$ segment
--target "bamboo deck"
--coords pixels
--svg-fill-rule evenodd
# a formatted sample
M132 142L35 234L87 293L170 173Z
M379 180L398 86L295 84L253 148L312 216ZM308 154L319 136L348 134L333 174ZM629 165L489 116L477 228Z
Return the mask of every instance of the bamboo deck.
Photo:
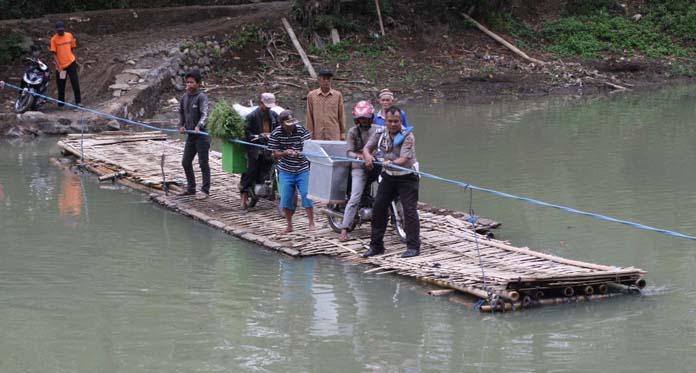
M295 215L295 232L283 235L285 220L279 216L275 203L263 200L246 214L241 212L238 188L239 176L221 171L221 153L211 151L210 158L212 185L210 199L199 201L191 196L177 196L185 179L180 163L184 143L157 132L86 134L83 141L84 167L104 179L114 179L127 186L150 194L153 200L165 207L241 238L292 256L329 255L372 266L367 272L382 274L393 273L416 278L422 281L469 294L481 300L476 307L483 311L507 311L540 305L587 301L635 291L645 286L644 271L633 267L625 268L595 264L567 259L522 248L475 233L497 227L498 223L481 218L473 228L464 213L434 208L424 204L419 205L422 247L420 256L404 259L399 256L406 248L389 228L385 237L386 254L366 259L359 258L369 242L370 225L365 225L352 232L350 241L340 242L337 235L329 228L320 203L315 207L317 228L312 231L306 229L306 219L302 210ZM81 135L70 135L57 144L67 153L81 157ZM171 193L164 195L160 163L163 150L166 155L164 167Z

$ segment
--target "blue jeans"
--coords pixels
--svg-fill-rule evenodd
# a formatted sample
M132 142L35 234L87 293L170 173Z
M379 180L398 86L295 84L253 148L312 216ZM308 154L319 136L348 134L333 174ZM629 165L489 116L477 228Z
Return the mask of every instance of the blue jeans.
M298 174L293 174L280 170L279 171L279 181L280 203L281 208L290 210L294 210L294 191L296 187L299 189L302 200L302 208L313 208L313 201L307 198L309 179L309 170L303 172Z

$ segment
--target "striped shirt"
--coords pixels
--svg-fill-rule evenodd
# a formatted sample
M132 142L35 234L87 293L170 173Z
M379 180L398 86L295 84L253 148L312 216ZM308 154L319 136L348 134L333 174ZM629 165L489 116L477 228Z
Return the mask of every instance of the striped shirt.
M295 125L292 133L289 134L283 130L282 126L276 127L271 133L268 144L268 149L274 151L283 151L287 149L292 149L301 152L305 141L311 140L310 133L305 128L299 125ZM304 155L296 157L283 156L278 160L277 165L279 169L285 172L293 174L298 174L303 172L309 170L310 163Z

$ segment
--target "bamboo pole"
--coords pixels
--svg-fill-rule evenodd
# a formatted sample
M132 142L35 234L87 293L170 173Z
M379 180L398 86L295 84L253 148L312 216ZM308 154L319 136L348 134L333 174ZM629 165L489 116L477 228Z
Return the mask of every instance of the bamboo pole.
M437 296L449 295L455 291L454 289L432 289L434 290L429 290L427 293L428 295Z
M564 304L573 302L578 303L606 299L620 295L621 294L597 294L589 296L584 296L582 295L570 298L561 297L542 299L532 303L530 306L540 306ZM502 308L498 305L484 305L480 307L480 312L497 312L518 310L522 309L522 302L514 302L512 303L505 303Z
M378 18L380 27L381 35L384 36L385 36L385 32L382 19L380 5L379 0L375 0L375 2Z
M636 280L634 284L637 288L642 289L646 286L646 280L643 278L638 278L640 279Z
M297 38L291 26L284 16L281 20L286 30L301 58L303 62L307 68L309 73L311 77L316 79L317 75L306 54L300 43Z
M126 175L126 172L122 170L120 171L119 171L103 175L98 177L99 182L104 181L110 179L118 178L123 176Z
M470 21L479 29L486 34L506 47L519 56L523 58L528 61L532 62L539 65L543 65L547 63L546 62L530 57L525 53L516 47L488 29L476 21L467 14L465 13L461 13L465 18Z

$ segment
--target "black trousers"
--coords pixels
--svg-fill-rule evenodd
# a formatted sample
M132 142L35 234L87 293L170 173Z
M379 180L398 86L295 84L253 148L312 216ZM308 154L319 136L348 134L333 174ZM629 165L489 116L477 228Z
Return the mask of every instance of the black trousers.
M70 81L73 91L75 102L77 105L81 104L81 96L79 83L78 79L77 68L77 64L78 63L74 62L65 69ZM60 74L56 72L58 95L58 100L65 102L65 90L67 79L61 79ZM62 106L64 105L59 103L58 106Z
M420 238L420 228L419 217L417 208L419 184L419 179L417 175L413 174L409 174L401 176L392 176L382 173L382 180L379 184L378 190L373 210L373 216L370 246L379 250L384 249L384 244L383 239L389 219L389 209L392 202L398 196L403 206L407 244L407 249L419 251L421 243Z
M247 171L241 175L240 190L243 193L248 193L250 189L254 187L254 184L263 182L265 176L269 173L272 166L272 160L267 159L262 150L261 150L249 147L247 149Z
M210 138L209 136L193 134L188 134L185 145L182 159L182 163L187 179L187 191L191 192L195 192L196 188L196 181L192 163L195 156L197 155L200 168L203 180L201 191L207 194L210 194L210 173L209 160Z

